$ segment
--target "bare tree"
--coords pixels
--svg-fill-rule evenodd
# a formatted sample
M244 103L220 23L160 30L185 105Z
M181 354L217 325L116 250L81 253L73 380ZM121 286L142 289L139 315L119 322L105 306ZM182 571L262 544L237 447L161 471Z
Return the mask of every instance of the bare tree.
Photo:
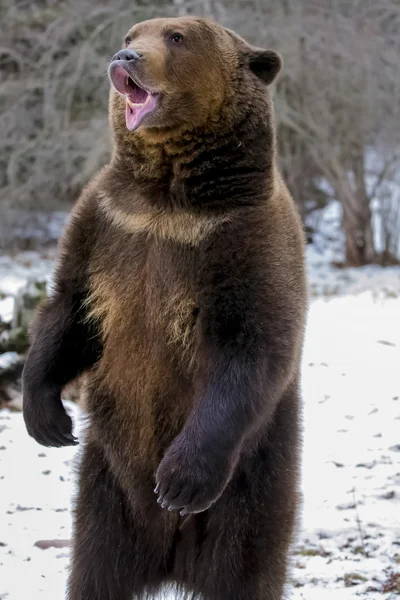
M95 2L91 0L76 0L29 2L25 0L2 0L0 7L0 19L3 24L0 54L0 201L1 220L0 236L6 237L10 230L8 224L18 213L17 209L53 209L69 205L92 174L106 160L109 150L107 114L108 90L109 86L106 74L108 60L112 51L120 46L127 24L157 15L161 9L156 2L131 3L126 0Z
M400 145L400 7L398 0L357 0L350 2L346 0L288 0L278 3L260 1L252 3L254 13L250 17L249 4L239 0L232 5L229 21L229 26L237 26L246 36L263 45L270 45L280 50L284 58L285 68L276 88L276 106L284 171L294 196L303 206L308 194L313 194L314 204L318 205L312 180L323 175L343 206L343 225L346 241L346 263L357 266L380 260L388 260L388 249L385 256L378 257L371 204L386 181L387 165L394 169L397 160L392 150ZM379 146L379 160L375 160L375 178L379 186L370 186L370 173L366 167ZM381 209L381 223L386 222L388 211Z
M44 0L34 3L23 0L3 0L0 6L0 19L4 25L0 53L0 206L3 225L7 211L18 208L57 208L73 200L83 185L108 155L107 100L108 96L107 59L119 45L127 24L153 16L193 14L209 15L237 31L256 44L277 49L284 57L285 68L274 89L281 167L304 216L330 199L326 192L327 186L341 203L346 241L346 262L355 266L377 261L388 263L399 257L400 228L397 175L399 171L400 121L400 0L200 0L117 0L111 5L105 0ZM319 183L323 178L330 185L321 187Z

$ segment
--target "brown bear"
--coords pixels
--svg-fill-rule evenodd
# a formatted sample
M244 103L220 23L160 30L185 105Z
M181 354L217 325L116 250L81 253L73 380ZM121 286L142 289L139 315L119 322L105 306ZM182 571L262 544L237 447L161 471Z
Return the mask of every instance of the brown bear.
M206 19L186 18L150 20L132 27L125 40L125 48L114 56L108 70L111 82L110 117L114 140L111 160L88 185L74 209L61 244L54 291L38 315L23 378L25 422L30 435L45 446L77 444L61 400L62 388L83 373L88 422L83 444L75 518L72 569L68 589L68 600L127 600L150 597L167 584L185 597L206 600L280 600L283 594L289 550L298 506L299 418L299 370L306 306L303 234L297 211L277 168L273 112L267 88L282 67L277 53L252 47L234 33Z

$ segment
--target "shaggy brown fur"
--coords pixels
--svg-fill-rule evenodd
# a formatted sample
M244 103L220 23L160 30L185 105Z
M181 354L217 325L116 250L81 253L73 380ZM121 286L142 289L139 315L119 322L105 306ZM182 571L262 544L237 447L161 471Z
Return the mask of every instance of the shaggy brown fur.
M85 399L89 420L81 462L69 600L128 600L147 597L165 583L177 586L187 597L208 600L281 600L283 592L288 552L296 517L299 443L299 367L306 305L303 236L297 212L276 167L272 109L266 85L274 79L282 64L276 53L253 48L233 33L202 18L159 19L136 25L128 34L127 47L138 55L126 68L144 88L158 94L158 104L133 133L125 124L125 99L113 89L109 106L115 145L111 162L91 181L75 208L61 244L55 292L42 309L34 327L33 342L24 373L24 416L29 433L43 445L60 446L76 443L61 401L61 390L69 382L85 371Z

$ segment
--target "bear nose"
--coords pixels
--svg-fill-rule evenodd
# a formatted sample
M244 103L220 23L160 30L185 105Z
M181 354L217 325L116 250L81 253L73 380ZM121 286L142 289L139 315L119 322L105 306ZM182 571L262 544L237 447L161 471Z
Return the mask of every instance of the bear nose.
M118 60L131 61L138 60L142 58L143 56L141 53L131 49L126 49L120 51L113 56L112 61Z

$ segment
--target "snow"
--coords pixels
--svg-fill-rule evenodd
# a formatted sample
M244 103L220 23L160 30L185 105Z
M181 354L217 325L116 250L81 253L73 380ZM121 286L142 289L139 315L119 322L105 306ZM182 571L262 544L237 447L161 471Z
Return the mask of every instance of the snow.
M383 598L381 590L389 572L399 570L396 563L400 555L400 385L398 368L400 357L399 299L374 300L373 294L364 291L361 295L314 300L310 311L303 360L304 431L303 480L304 505L302 527L297 548L300 552L296 557L301 567L294 572L296 583L306 583L305 589L296 588L293 598L312 598L310 583L316 579L318 589L322 583L325 590L340 590L340 598L352 597ZM366 580L347 590L343 589L345 575L355 573ZM325 600L324 592L319 589L319 600ZM315 556L307 556L313 548L317 552ZM376 588L378 596L373 595L372 588ZM334 597L327 592L326 598Z
M7 296L0 300L0 322L6 323L10 323L12 321L14 305L14 301L12 297L11 296Z
M3 314L7 315L9 311L9 304L5 303L6 299L10 304L10 297L14 296L26 285L28 281L50 281L54 262L55 253L54 248L44 251L40 254L35 251L30 251L20 252L14 255L0 255L0 299L3 294L7 297L3 299L4 305L0 302L0 318L3 318Z
M45 539L52 540L56 538L71 539L70 503L73 492L73 479L72 469L76 453L75 448L61 448L58 452L40 446L27 435L21 414L9 412L6 408L0 412L0 509L2 525L0 535L0 569L1 573L0 600L18 600L27 597L27 590L32 600L61 600L64 596L66 570L69 556L68 549L58 549L52 548L44 550L34 546L37 541ZM69 412L76 416L79 412L75 404L67 403Z
M18 354L15 352L7 352L0 354L0 373L4 370L8 369L8 368L14 364L14 363L19 362L20 358Z
M303 499L302 518L293 552L291 580L288 597L294 600L353 600L360 597L375 600L393 600L397 592L383 592L391 576L400 570L400 268L333 269L328 252L309 245L307 253L311 297L303 359L304 441L302 488ZM74 466L79 455L79 448L49 449L41 447L27 436L21 413L3 409L0 413L0 600L20 600L28 595L31 600L63 600L70 555L69 547L41 549L34 544L41 540L68 540L71 536L71 504L75 490ZM40 257L34 253L23 253L13 257L0 257L0 291L13 295L32 275L48 278L53 258L51 254ZM78 435L81 427L79 410L75 404L67 402L67 407L75 419Z

